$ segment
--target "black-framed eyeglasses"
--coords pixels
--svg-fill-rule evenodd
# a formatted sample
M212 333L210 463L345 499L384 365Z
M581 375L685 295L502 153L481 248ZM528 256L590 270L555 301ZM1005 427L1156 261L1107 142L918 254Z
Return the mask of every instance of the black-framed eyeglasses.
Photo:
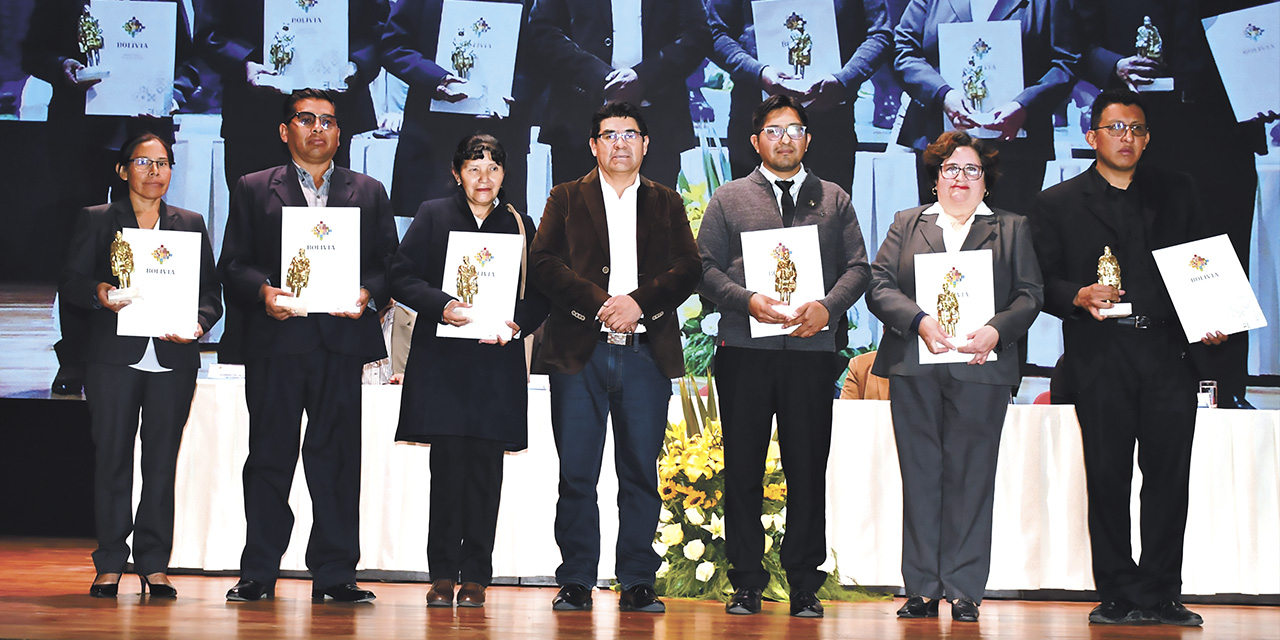
M168 158L158 158L154 159L145 157L138 157L130 160L130 164L136 171L150 171L151 167L155 167L157 171L171 170L173 164Z
M981 178L984 173L984 169L981 165L967 164L962 166L957 164L949 164L941 166L940 173L946 178L955 180L963 173L966 178L970 180L975 180Z
M1111 124L1095 127L1094 130L1101 130L1106 131L1111 137L1123 137L1126 131L1131 132L1134 137L1144 137L1148 135L1149 131L1149 127L1143 123L1131 123L1115 122Z
M637 140L641 138L642 134L635 130L628 129L620 132L610 130L599 133L596 137L609 143L613 143L620 139L629 143Z
M318 115L310 112L302 111L294 113L291 119L296 121L303 127L310 128L319 120L321 129L327 131L338 127L338 118L333 115Z
M761 129L760 132L768 141L776 141L780 140L784 133L791 139L798 141L802 139L806 134L807 126L799 124L790 124L785 127L777 126L768 126Z

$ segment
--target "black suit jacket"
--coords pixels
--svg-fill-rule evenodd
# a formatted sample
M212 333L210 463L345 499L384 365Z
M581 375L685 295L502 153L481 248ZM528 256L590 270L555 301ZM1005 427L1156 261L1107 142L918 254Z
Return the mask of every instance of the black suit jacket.
M1037 317L1044 300L1044 286L1033 248L1030 228L1024 216L993 208L994 216L976 216L960 250L992 250L995 315L986 323L998 331L1000 341L995 350L1001 357L981 365L947 364L955 379L988 384L1018 385L1020 380L1016 345ZM936 225L938 213L924 214L928 205L898 212L872 266L871 285L867 293L868 308L886 327L872 370L875 375L923 375L936 365L920 365L918 334L910 330L911 324L922 309L916 303L915 255L946 252L942 229Z
M137 218L128 199L81 209L71 242L68 261L61 275L59 293L69 303L90 310L90 334L85 357L87 362L126 365L136 364L144 354L149 337L117 336L117 314L97 302L97 286L103 282L119 287L119 280L110 270L110 248L117 232L125 228L138 228ZM212 250L203 218L198 213L160 203L159 229L196 232L201 234L200 290L198 301L198 321L203 332L207 332L222 315L221 290L214 264ZM183 344L157 340L154 345L157 359L163 367L196 369L200 367L199 345L195 342Z
M210 66L221 75L223 85L222 138L255 138L262 136L275 137L281 114L282 97L272 90L253 88L248 85L244 66L246 61L263 62L263 0L194 0L197 46ZM374 129L377 124L368 85L380 72L378 44L388 13L388 0L350 0L349 19L349 58L357 66L357 74L346 92L338 94L336 108L344 135L351 135Z
M1009 18L1021 22L1024 90L1014 99L1026 108L1027 116L1024 125L1027 135L1025 144L1044 157L1052 157L1053 145L1052 112L1067 96L1075 81L1074 75L1079 56L1076 52L1073 16L1068 0L997 0L991 19ZM938 24L973 21L968 0L911 0L895 32L895 69L912 101L902 127L899 144L922 149L942 133L942 106L944 97L951 88L939 73Z
M601 180L597 169L580 179L553 187L530 254L530 283L540 289L553 305L544 327L542 344L533 364L533 372L577 373L582 370L598 343L601 325L594 315L609 297L609 243ZM674 310L692 294L701 276L701 262L679 194L642 176L637 195L636 241L637 245L638 287L629 294L638 303L653 353L662 374L672 378L684 375L684 365L680 342L680 321Z
M1103 202L1106 183L1097 173L1095 165L1085 173L1043 191L1033 205L1031 219L1035 246L1045 283L1044 311L1063 319L1064 356L1060 366L1065 367L1066 380L1075 380L1100 367L1106 366L1104 345L1112 340L1121 339L1135 330L1118 326L1114 320L1097 321L1084 309L1074 306L1073 300L1080 289L1097 282L1097 262L1105 247L1120 245L1117 226ZM1140 165L1129 188L1140 191L1150 251L1212 236L1202 210L1198 194L1190 176ZM1185 337L1177 318L1168 318L1170 339L1182 341ZM1188 350L1196 360L1204 355L1198 342ZM1161 279L1159 292L1168 302L1168 294ZM1126 257L1118 256L1123 274Z
M226 289L228 319L219 357L222 362L245 362L269 356L303 354L322 347L336 353L362 357L367 362L386 357L385 345L375 309L387 305L390 296L387 274L388 263L398 244L390 205L384 186L373 178L336 166L332 175L328 203L330 207L360 207L360 286L370 292L370 308L356 320L318 314L278 321L267 315L258 291L265 282L282 288L280 268L282 207L307 205L293 163L242 176L233 192L218 269Z
M585 143L592 114L603 104L604 79L613 69L611 65L613 53L611 4L606 0L535 0L530 15L529 29L530 45L539 57L539 71L550 86L551 91L539 138L547 144ZM651 104L643 111L651 134L675 139L690 148L695 142L685 80L701 63L710 49L710 32L705 10L700 0L642 0L642 61L633 67L645 89L643 98Z

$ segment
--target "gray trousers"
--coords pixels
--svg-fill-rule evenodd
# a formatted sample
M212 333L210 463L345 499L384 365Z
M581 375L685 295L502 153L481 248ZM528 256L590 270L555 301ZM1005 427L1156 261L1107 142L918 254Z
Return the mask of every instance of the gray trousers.
M1000 437L1010 395L1010 387L961 381L951 376L948 367L965 365L936 365L925 376L890 376L891 411L903 483L903 537L902 570L907 594L932 598L982 600L990 568L994 487Z

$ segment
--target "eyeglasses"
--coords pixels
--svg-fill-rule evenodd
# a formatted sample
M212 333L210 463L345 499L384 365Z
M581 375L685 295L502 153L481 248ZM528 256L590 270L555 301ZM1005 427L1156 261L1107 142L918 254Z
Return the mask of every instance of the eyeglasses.
M799 141L805 136L807 130L806 126L798 124L792 124L785 127L775 126L767 126L760 130L768 141L777 141L781 139L784 133L792 140Z
M144 157L130 159L130 165L136 170L142 172L150 171L153 165L157 171L163 171L172 169L173 163L166 158L161 158L155 159Z
M955 180L963 172L967 180L975 180L983 176L984 172L984 168L980 165L968 164L963 166L955 164L942 165L940 172L946 178Z
M1143 123L1135 123L1129 124L1121 122L1116 122L1109 125L1095 127L1094 130L1103 130L1113 137L1123 137L1126 131L1131 132L1134 137L1144 137L1148 135L1149 129L1147 125Z
M318 115L310 112L300 111L293 114L290 120L295 120L302 126L306 128L312 127L318 119L320 124L321 129L327 131L338 127L338 118L333 115Z
M637 140L642 137L641 133L631 129L620 132L610 130L599 133L596 137L609 143L613 143L620 139L629 143Z

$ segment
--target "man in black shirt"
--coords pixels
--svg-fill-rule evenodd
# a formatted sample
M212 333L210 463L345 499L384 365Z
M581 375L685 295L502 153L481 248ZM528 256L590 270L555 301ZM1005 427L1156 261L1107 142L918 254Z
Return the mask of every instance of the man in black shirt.
M1063 319L1064 355L1053 380L1055 396L1073 398L1082 432L1094 577L1101 604L1090 613L1090 622L1102 624L1163 623L1198 627L1204 620L1180 604L1183 543L1187 514L1190 459L1196 415L1196 368L1171 301L1156 268L1151 251L1209 236L1197 194L1189 176L1138 164L1151 136L1139 95L1127 90L1108 90L1095 100L1087 140L1097 153L1097 160L1085 173L1039 194L1031 215L1035 244L1045 283L1045 311ZM1135 442L1142 476L1141 561L1133 561L1131 545L1130 498ZM1098 259L1108 246L1119 262L1123 289L1097 283ZM1130 316L1106 319L1101 313L1121 301L1132 304ZM1204 336L1204 344L1220 344L1227 337L1217 333Z

